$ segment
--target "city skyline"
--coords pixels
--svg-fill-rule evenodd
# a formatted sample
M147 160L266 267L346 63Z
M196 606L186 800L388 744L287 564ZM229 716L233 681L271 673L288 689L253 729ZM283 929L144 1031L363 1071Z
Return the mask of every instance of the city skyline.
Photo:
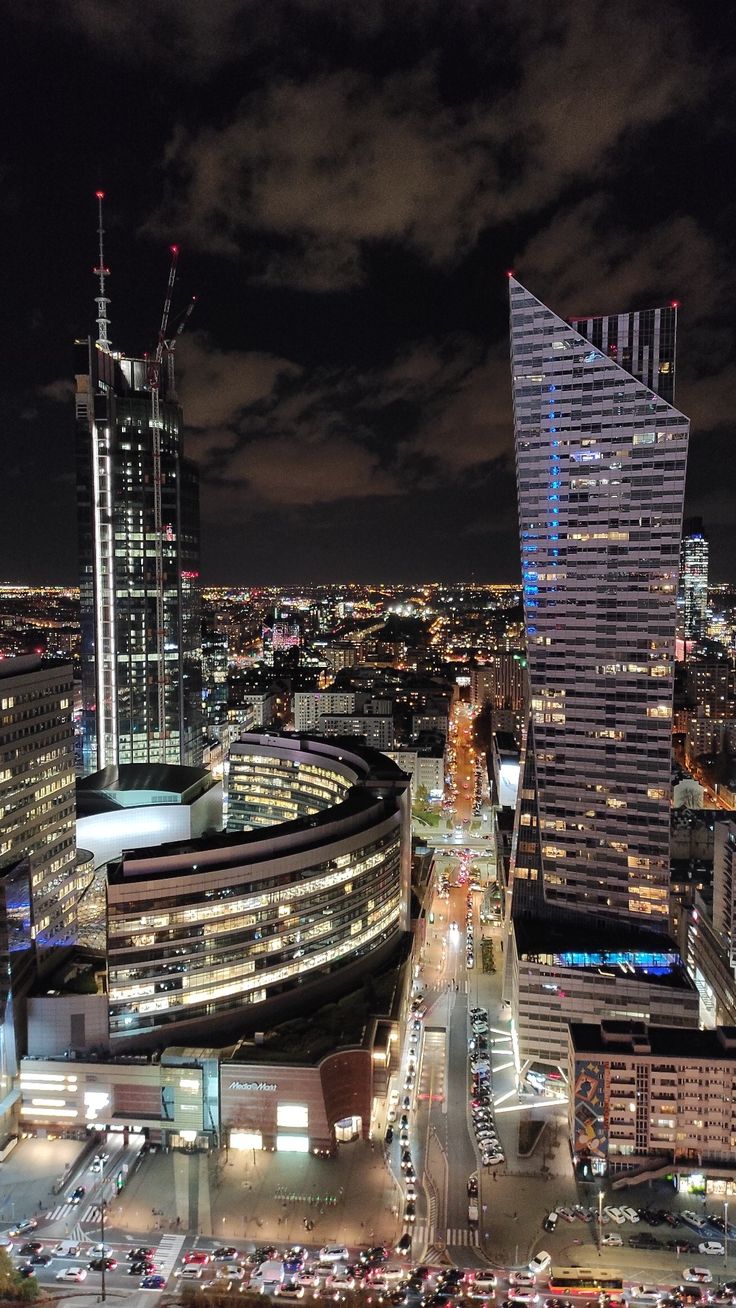
M37 67L45 91L11 141L5 193L8 247L14 251L8 282L8 424L16 436L8 511L0 530L5 576L67 583L75 577L71 342L91 330L96 311L89 271L96 257L94 191L108 191L108 287L113 342L125 351L153 350L165 287L168 243L181 239L181 304L197 291L197 310L180 345L180 374L189 454L199 463L203 487L203 576L206 583L319 581L334 577L519 576L512 506L511 413L504 354L504 271L512 266L567 318L682 301L678 400L694 420L686 511L707 521L716 581L735 571L728 482L729 422L733 394L728 211L731 189L721 60L724 16L672 5L662 26L633 6L543 13L538 6L456 7L451 20L433 0L409 8L308 3L224 7L202 33L192 5L179 6L163 46L157 41L157 7L96 18L94 5L42 24L33 8L10 15L11 68ZM574 83L576 104L606 102L606 114L588 115L584 134L563 98ZM114 111L115 149L98 102L103 85ZM51 160L44 145L49 111L53 114L58 145ZM38 159L45 159L43 196L39 198ZM285 39L295 18L299 41Z

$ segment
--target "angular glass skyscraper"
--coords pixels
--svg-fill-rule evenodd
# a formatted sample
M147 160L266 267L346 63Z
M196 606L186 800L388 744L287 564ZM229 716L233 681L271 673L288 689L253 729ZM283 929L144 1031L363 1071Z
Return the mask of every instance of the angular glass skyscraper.
M583 318L574 317L567 320L579 333L671 405L674 401L675 388L677 302L673 301L669 306L614 315Z
M514 915L560 912L666 930L668 913L671 729L677 580L689 423L653 386L665 379L668 396L674 379L674 322L668 318L664 337L662 311L653 311L659 344L640 380L641 359L630 358L631 371L622 365L623 351L612 352L610 334L595 341L556 315L511 277L511 342L516 462L528 668L531 700L512 859ZM642 314L586 321L594 339L600 323L617 322L617 344L641 339Z
M126 763L166 762L199 765L202 757L199 585L198 473L182 455L182 412L163 369L160 400L160 530L155 519L154 486L157 474L154 456L150 360L125 358L88 339L77 343L76 392L77 470L85 770Z

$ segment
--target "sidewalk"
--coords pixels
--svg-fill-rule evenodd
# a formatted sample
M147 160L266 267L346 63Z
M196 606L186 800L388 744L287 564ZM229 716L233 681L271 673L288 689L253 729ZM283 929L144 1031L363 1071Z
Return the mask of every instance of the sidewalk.
M223 1152L209 1156L203 1154L161 1153L150 1156L137 1171L115 1204L110 1224L127 1231L142 1232L153 1228L231 1240L272 1241L277 1244L332 1241L358 1244L373 1241L393 1244L400 1233L398 1217L394 1212L398 1194L378 1143L356 1141L340 1146L336 1157L329 1159L297 1154L257 1152ZM311 1231L306 1230L305 1221L313 1223Z

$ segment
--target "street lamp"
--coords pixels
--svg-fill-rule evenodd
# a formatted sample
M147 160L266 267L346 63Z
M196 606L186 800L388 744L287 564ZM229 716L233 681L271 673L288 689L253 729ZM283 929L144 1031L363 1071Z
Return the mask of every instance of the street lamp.
M598 1192L598 1253L600 1258L602 1255L602 1219L603 1197L603 1190L601 1186Z
M728 1234L729 1230L728 1225L728 1200L724 1199L723 1208L724 1206L724 1269L727 1265L728 1251Z

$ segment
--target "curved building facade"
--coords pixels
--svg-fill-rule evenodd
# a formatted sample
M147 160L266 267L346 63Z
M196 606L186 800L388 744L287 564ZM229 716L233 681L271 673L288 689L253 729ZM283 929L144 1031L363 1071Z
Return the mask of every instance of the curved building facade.
M334 998L336 984L347 990L361 971L374 968L393 949L408 926L410 859L410 802L408 777L383 755L353 742L255 734L242 737L232 750L228 833L126 853L109 869L107 945L111 1045L149 1045L181 1035L190 1038L235 1035L289 1015L321 998Z

